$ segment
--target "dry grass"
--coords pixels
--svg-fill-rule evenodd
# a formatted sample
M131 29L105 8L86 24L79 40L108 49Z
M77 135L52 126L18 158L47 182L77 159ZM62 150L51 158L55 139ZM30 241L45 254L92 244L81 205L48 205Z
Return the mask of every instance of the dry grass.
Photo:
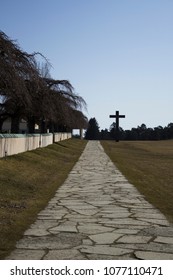
M45 207L48 202L53 196L58 187L62 184L75 163L78 159L86 144L84 140L71 139L54 144L44 148L8 157L5 159L0 159L0 237L0 259L4 259L14 247L17 240L21 238L23 233L36 218L38 212Z
M132 184L134 184L139 191L145 195L146 199L161 211L167 218L171 222L173 222L173 143L172 139L167 141L133 141L121 142L117 143L113 141L103 141L101 142L106 152L115 164Z

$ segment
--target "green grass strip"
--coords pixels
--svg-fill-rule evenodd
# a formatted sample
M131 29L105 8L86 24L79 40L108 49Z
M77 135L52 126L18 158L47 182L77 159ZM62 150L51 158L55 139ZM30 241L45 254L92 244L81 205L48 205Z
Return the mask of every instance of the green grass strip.
M4 259L14 248L17 240L21 238L24 232L36 219L38 212L43 209L54 195L59 186L63 183L72 168L78 159L84 149L87 142L84 140L71 139L56 143L45 148L35 150L1 159L0 160L0 259Z
M122 141L117 143L114 141L102 141L101 143L105 151L118 168L133 185L144 195L146 199L163 213L167 218L171 222L173 222L173 140L167 140L163 141Z

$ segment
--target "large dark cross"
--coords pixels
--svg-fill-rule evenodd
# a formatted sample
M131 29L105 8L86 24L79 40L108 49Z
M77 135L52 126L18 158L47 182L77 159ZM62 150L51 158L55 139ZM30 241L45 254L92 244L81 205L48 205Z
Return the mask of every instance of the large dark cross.
M125 118L125 115L119 115L119 110L118 112L117 110L115 115L111 115L108 117L113 118L115 118L116 122L116 142L119 142L119 118Z

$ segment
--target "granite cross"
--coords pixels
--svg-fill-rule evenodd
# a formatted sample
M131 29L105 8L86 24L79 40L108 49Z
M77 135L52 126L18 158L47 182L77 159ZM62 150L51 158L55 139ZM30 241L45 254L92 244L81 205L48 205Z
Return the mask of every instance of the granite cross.
M125 118L125 115L119 115L119 110L118 112L117 110L115 115L111 115L108 117L113 118L117 119L116 120L116 142L119 142L119 118Z

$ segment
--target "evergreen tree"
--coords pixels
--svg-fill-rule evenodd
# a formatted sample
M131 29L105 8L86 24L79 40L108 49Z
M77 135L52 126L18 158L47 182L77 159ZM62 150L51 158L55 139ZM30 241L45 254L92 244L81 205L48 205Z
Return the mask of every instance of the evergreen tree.
M98 140L100 135L98 122L97 121L95 118L91 118L89 121L88 126L88 128L86 132L85 137L88 140Z

